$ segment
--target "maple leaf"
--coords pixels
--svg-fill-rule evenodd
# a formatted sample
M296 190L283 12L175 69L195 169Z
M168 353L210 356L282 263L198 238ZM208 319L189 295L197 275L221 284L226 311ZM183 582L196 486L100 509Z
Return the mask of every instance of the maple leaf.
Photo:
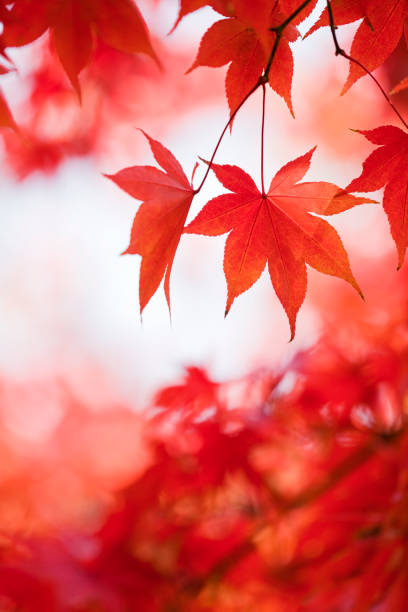
M120 51L127 53L144 53L158 61L151 44L147 27L139 10L132 0L64 0L60 3L53 0L16 0L4 17L4 30L0 40L0 46L5 47L23 46L33 41L44 33L47 29L51 30L55 49L67 75L76 91L80 95L78 76L81 70L89 63L93 48L95 34L109 45Z
M372 192L385 186L383 201L383 207L387 215L390 226L391 233L396 245L398 254L398 269L402 266L408 244L408 170L407 166L408 146L408 134L395 126L383 126L370 131L356 130L367 138L372 143L380 146L364 161L361 175L350 183L347 189L351 191L362 192Z
M283 22L285 17L281 12L278 3L271 9L271 3L264 0L249 3L242 0L234 0L234 16L215 22L202 37L197 57L187 73L199 66L219 67L229 63L225 84L230 113L234 112L245 97L260 79L266 67L277 35L270 28L277 27ZM284 29L276 51L272 68L269 73L268 80L270 87L283 98L292 114L291 86L293 75L293 58L289 43L296 40L298 32L292 24Z
M382 65L395 49L404 32L404 23L407 27L408 5L407 0L384 0L380 3L376 0L332 0L331 4L335 26L351 23L363 18L353 40L350 53L351 57L359 61L370 72ZM342 91L343 94L360 78L367 73L354 62L350 62L349 74ZM321 27L330 25L328 12L326 7L317 22L310 30L307 35Z
M156 420L162 419L163 417L168 418L170 413L181 412L185 422L187 418L192 421L202 416L205 411L216 407L218 411L221 407L218 395L219 384L212 381L208 376L204 369L192 366L185 368L185 375L182 384L168 386L157 392L153 400L153 406L166 408L159 414Z
M170 311L170 296L169 281L174 258L192 200L195 193L179 163L169 150L143 132L149 142L154 157L163 170L150 166L137 166L126 168L113 175L104 175L133 197L143 201L135 217L131 231L130 244L123 254L138 254L142 256L139 286L140 309L141 313L157 289L163 277L166 299Z
M212 164L212 168L220 182L233 193L221 195L211 200L187 227L184 232L216 236L230 231L225 247L224 268L228 288L227 313L236 297L251 287L261 274L267 262L272 283L289 319L292 340L295 333L296 316L306 294L306 263L324 273L340 277L348 282L362 295L351 271L346 251L335 229L322 219L308 212L328 215L337 213L370 200L353 197L332 183L322 182L311 182L299 183L308 169L314 148L307 153L282 167L272 181L267 194L261 193L250 176L237 166Z
M223 15L228 16L232 15L233 11L232 0L214 0L210 1L204 0L180 0L179 12L175 23L171 31L172 33L183 18L187 15L198 10L203 7L208 6L212 8L216 11Z
M333 16L333 20L336 27L341 25L345 25L364 18L366 14L365 7L361 1L362 0L331 0L330 4ZM331 25L327 8L325 7L316 23L309 29L305 36L305 38L310 35L318 29L322 27Z

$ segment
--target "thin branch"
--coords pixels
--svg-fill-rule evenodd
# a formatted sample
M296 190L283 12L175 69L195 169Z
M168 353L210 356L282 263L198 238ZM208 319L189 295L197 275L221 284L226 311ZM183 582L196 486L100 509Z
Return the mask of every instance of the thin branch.
M347 54L339 44L336 31L336 26L334 22L333 13L330 0L327 0L327 7L331 32L335 48L335 56L340 55L361 68L365 73L371 77L391 108L398 117L406 129L408 129L408 124L393 103L387 93L371 71L366 68L360 61Z
M239 104L230 116L227 123L224 127L218 140L212 155L207 165L207 169L201 182L198 188L194 190L194 195L200 192L206 180L213 163L216 154L223 138L229 126L232 122L238 112L245 103L249 98L258 88L262 83L262 77L261 77Z
M274 30L276 35L273 47L265 69L263 75L262 74L263 83L267 83L269 80L269 73L279 45L282 35L283 30L282 30L278 28Z
M266 90L265 85L266 84L262 83L262 112L261 135L261 177L262 195L265 196L264 177L264 138L265 116L265 106Z
M300 6L281 24L276 28L270 28L275 31L279 30L283 31L301 12L311 1L312 0L304 0Z

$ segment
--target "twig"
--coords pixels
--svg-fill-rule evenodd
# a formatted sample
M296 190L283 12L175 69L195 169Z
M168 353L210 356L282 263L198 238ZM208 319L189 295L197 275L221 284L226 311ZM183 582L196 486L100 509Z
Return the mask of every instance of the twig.
M358 60L347 54L339 44L336 31L336 26L334 22L333 13L330 0L326 0L329 19L330 28L335 48L335 56L340 55L361 68L365 73L371 77L394 112L398 117L404 126L404 127L408 129L408 124L395 106L382 86L370 70L369 70Z
M245 103L249 98L258 88L262 83L262 77L261 77L239 104L230 116L226 124L223 129L215 147L212 155L207 165L207 169L201 182L198 188L194 190L194 195L200 192L206 180L213 163L216 154L223 138L229 126L235 117L238 112Z

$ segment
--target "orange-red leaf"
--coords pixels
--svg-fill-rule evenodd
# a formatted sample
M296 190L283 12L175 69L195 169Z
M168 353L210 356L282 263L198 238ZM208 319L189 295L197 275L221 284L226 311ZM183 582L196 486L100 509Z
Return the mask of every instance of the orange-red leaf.
M129 246L123 253L128 254L138 254L142 256L139 286L140 312L142 312L164 278L165 295L170 311L170 294L169 285L172 266L174 258L192 200L194 192L181 166L172 153L157 141L144 134L149 142L154 157L163 170L150 166L136 166L127 168L107 177L132 196L143 201L134 219Z
M257 0L251 3L241 0L235 0L232 4L235 16L215 22L207 31L202 38L197 56L189 71L199 66L217 67L230 63L226 78L226 91L230 112L232 114L261 77L266 67L274 45L276 34L270 29L281 24L285 18L276 2L273 7L268 0ZM295 40L299 34L291 24L283 32L269 75L269 84L285 101L292 114L291 88L293 73L293 58L289 43Z
M337 233L325 220L308 213L333 214L370 200L356 198L346 193L334 184L321 182L299 183L308 169L313 150L285 165L272 180L268 193L263 195L258 189L251 177L238 167L225 165L213 165L212 169L221 183L232 192L212 199L186 228L185 232L216 236L230 231L225 247L224 268L228 288L227 313L235 298L251 287L261 274L267 262L272 284L288 316L293 339L297 313L304 299L306 291L306 263L322 272L343 278L361 293L350 269L347 254Z
M365 8L361 0L331 0L331 6L334 24L337 26L348 24L358 20L365 16ZM325 8L318 20L309 30L305 36L308 36L321 27L329 26L330 22L327 8Z
M383 206L389 221L391 233L396 245L398 253L398 268L403 264L408 243L408 168L407 164L408 154L408 134L397 127L391 126L384 126L368 131L359 131L373 144L381 146L374 150L364 162L361 175L350 183L347 190L361 192L370 192L385 187L383 202Z
M221 14L227 16L231 16L232 12L232 4L231 0L180 0L180 4L178 16L176 21L171 31L172 33L182 19L187 15L205 6L209 6Z
M133 0L65 0L58 2L51 0L16 0L4 18L4 30L0 41L2 47L22 46L31 42L50 29L58 56L74 88L79 92L78 76L81 70L89 63L95 34L111 46L125 53L144 53L158 61L151 44L147 27L139 10Z

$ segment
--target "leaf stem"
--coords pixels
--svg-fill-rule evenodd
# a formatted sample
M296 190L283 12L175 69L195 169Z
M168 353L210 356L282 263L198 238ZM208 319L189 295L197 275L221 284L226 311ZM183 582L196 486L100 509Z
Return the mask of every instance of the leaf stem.
M270 28L270 31L275 32L276 35L274 43L264 71L256 83L245 96L230 116L219 137L203 178L197 189L194 190L194 195L200 192L207 178L212 166L215 157L225 133L239 111L245 103L260 86L264 86L269 80L269 74L273 61L275 57L282 34L285 29L312 0L304 0L301 5L278 26Z
M262 196L265 197L264 176L264 138L265 116L265 106L266 90L265 83L262 83L262 111L261 134L261 176Z
M194 195L200 192L206 180L213 163L216 154L223 138L229 126L232 122L238 112L245 103L249 98L258 88L262 83L262 76L242 100L230 116L221 133L207 166L207 169L201 182L198 188L194 190Z
M339 44L337 37L336 30L337 26L335 26L332 8L330 0L326 0L330 27L331 32L335 48L335 56L340 55L361 68L367 75L369 75L383 95L389 105L400 120L406 129L408 129L408 124L391 100L390 98L380 83L370 70L365 67L360 61L347 54Z

